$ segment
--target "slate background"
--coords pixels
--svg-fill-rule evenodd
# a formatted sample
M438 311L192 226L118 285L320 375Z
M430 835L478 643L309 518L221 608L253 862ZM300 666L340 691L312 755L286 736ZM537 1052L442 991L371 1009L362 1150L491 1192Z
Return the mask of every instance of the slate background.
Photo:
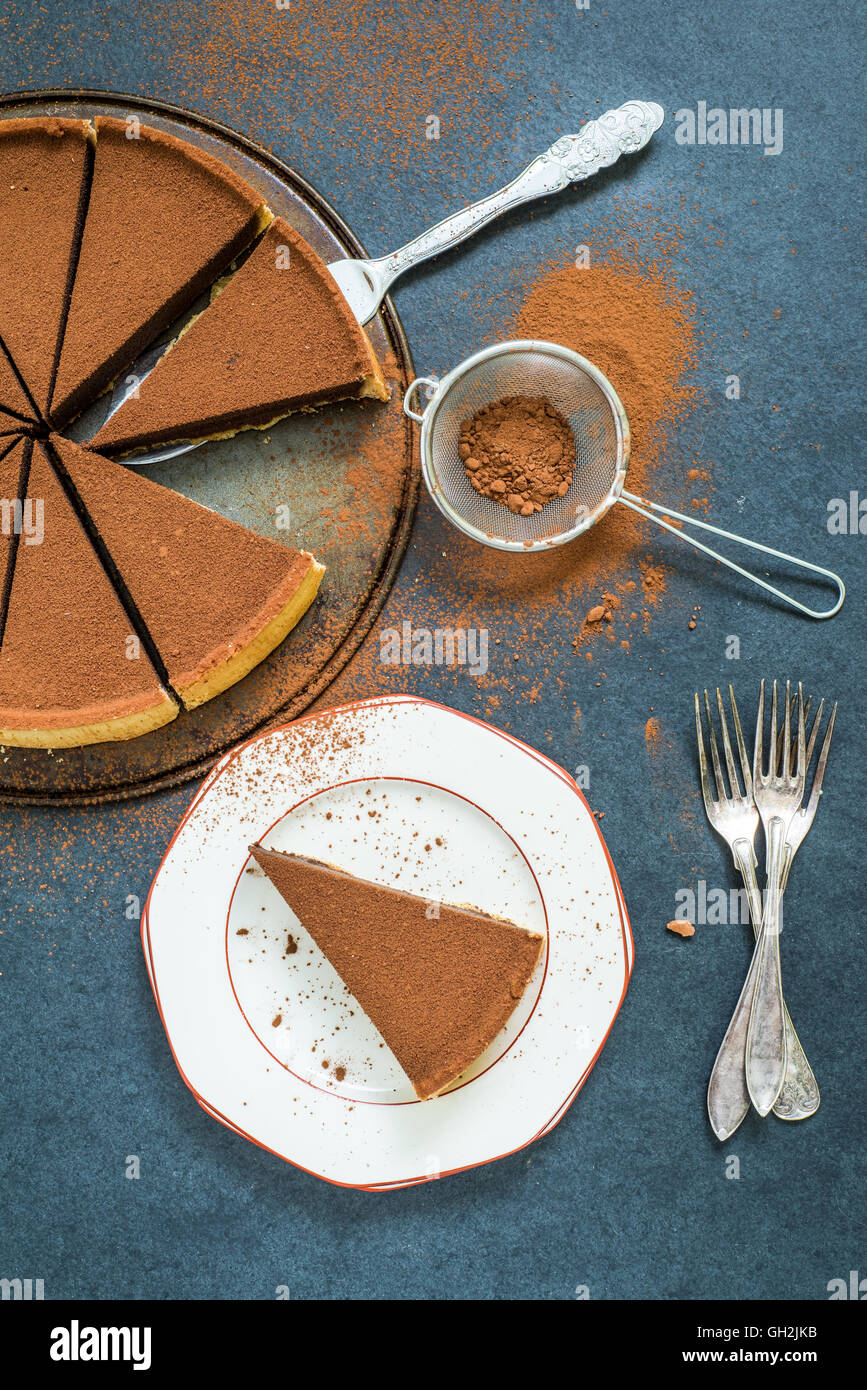
M497 720L568 766L591 765L590 793L623 883L638 948L634 980L604 1053L571 1112L547 1139L507 1160L439 1183L381 1196L335 1190L224 1131L198 1108L173 1067L147 984L135 923L123 919L127 893L143 897L191 790L112 810L2 812L0 1275L44 1278L47 1297L271 1298L282 1283L298 1298L570 1298L585 1283L594 1298L825 1298L828 1280L864 1267L863 741L864 537L827 534L826 502L862 486L856 238L861 216L854 138L861 119L857 8L718 2L711 12L654 1L596 4L585 15L552 0L535 18L502 114L514 129L503 167L516 171L559 132L634 95L662 102L670 118L645 158L629 167L629 193L700 190L727 239L723 256L688 229L685 279L709 313L702 375L711 400L699 424L703 455L714 461L714 518L841 570L850 592L838 619L815 625L767 604L659 541L674 570L665 607L629 652L607 657L604 691L575 662L573 691L584 713L579 735L561 691L544 686L538 703L505 700ZM693 687L736 679L751 719L759 675L793 675L841 704L825 800L788 889L785 958L787 999L823 1090L819 1115L800 1126L750 1118L729 1144L717 1145L703 1114L706 1080L750 954L745 929L706 928L685 944L663 931L683 884L732 884L727 855L697 814L691 705ZM0 49L0 89L81 85L179 99L161 63L150 6L58 0L46 11L2 1L0 13L12 42ZM420 370L444 371L479 342L460 295L504 283L508 265L537 263L585 238L620 174L508 222L398 287L395 298ZM268 142L334 202L372 253L397 247L476 189L411 177L380 184L376 167L341 145L303 158L278 120L267 128L238 119L239 128ZM671 112L697 103L784 107L784 153L676 146ZM412 593L418 623L448 620L426 582L425 557L454 543L430 505L422 502L399 586ZM471 677L409 671L403 684L475 713ZM649 761L642 731L653 709L667 742L661 767ZM720 385L727 370L741 374L745 399L727 406ZM426 4L403 4L408 26L424 25ZM725 660L723 638L741 635L740 663ZM124 1157L141 1155L142 1180L125 1180ZM725 1179L728 1156L740 1158L740 1180ZM509 627L500 628L503 661L510 660ZM694 633L686 625L695 603L703 607ZM550 615L571 630L572 614Z

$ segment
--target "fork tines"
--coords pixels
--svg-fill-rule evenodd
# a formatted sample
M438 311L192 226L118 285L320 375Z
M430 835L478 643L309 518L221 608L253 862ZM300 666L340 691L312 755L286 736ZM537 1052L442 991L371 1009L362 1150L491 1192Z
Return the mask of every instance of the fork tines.
M837 703L835 702L828 721L818 760L815 769L807 811L814 811L822 792L822 785L837 714ZM821 728L826 701L822 697L811 725L806 748L806 766L808 773L812 765L816 744ZM780 728L777 743L778 769L782 770L784 751L784 729ZM809 718L813 704L813 696L808 696L803 702L805 723ZM795 772L796 745L790 754L790 771ZM799 699L803 699L803 688L799 682Z
M712 763L718 801L737 800L752 800L752 776L734 692L730 684L729 689L742 784L739 779L732 748L725 708L720 690L716 688L716 702L730 791L730 796L726 787L717 742L710 697L707 689L703 693ZM714 801L704 743L699 695L694 696L698 748L702 789L706 807Z
M799 693L796 702L791 699L791 683L787 680L782 728L778 730L778 703L777 680L773 682L772 694L770 754L767 773L763 767L765 681L761 681L756 730L753 770L754 789L761 789L773 784L793 788L799 781L803 784L806 771L806 750L803 691L799 683ZM792 750L792 715L797 710L797 737L794 754ZM779 751L779 738L782 737L782 755Z

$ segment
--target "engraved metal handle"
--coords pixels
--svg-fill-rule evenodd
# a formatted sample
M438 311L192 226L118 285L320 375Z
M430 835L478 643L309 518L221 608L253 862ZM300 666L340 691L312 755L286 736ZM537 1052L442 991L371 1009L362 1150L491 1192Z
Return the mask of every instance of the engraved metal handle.
M757 941L755 979L747 1039L746 1060L746 1082L752 1101L760 1115L766 1116L776 1102L784 1082L786 1070L786 1043L779 943L781 887L785 863L786 823L777 815L770 819L767 829L767 871L768 883L761 932Z
M750 1109L751 1101L746 1080L746 1058L749 1011L736 1010L718 1053L708 1089L708 1107L711 1124L719 1139L727 1139L740 1125ZM786 1037L786 1075L780 1095L773 1108L776 1117L786 1120L801 1120L814 1114L820 1102L818 1084L784 1002L784 1025ZM763 915L762 899L757 877L755 854L749 841L740 840L733 847L734 858L747 892L750 915L756 941L760 933ZM781 894L785 888L793 856L787 846Z
M820 1092L814 1073L792 1022L787 1008L784 1003L784 1022L786 1030L786 1071L782 1089L773 1109L777 1118L789 1121L803 1120L814 1114L820 1103ZM791 846L787 844L780 893L784 894L788 881L789 873L794 856Z
M646 145L664 118L662 108L655 104L632 101L587 123L578 134L561 137L544 153L536 158L514 179L502 189L448 217L391 255L370 262L382 278L386 290L400 274L428 258L462 242L488 223L517 205L566 188L570 183L580 181L613 164L624 153L638 151Z
M571 183L580 181L615 163L623 153L634 153L645 147L664 119L664 110L657 104L631 100L584 125L577 134L562 136L502 189L448 217L390 255L370 260L336 262L328 267L362 324L370 320L394 281L407 270L435 255L460 243L500 215L518 205L566 188Z
M716 1135L721 1140L729 1137L739 1125L749 1110L751 1102L745 1075L745 1058L754 984L754 968L758 951L759 929L762 918L761 899L756 878L756 860L752 842L742 837L731 846L735 862L747 886L753 923L756 928L756 945L751 967L716 1058L709 1083L707 1102L710 1121Z

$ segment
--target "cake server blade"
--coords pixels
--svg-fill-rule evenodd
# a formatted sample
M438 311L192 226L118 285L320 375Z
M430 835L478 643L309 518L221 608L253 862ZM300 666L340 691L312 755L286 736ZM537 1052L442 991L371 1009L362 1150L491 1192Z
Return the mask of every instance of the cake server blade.
M664 122L664 110L655 102L630 101L585 124L576 135L564 135L501 190L454 213L394 253L377 259L341 259L328 267L361 326L373 318L393 282L408 269L465 240L500 215L518 205L561 190L614 164L622 154L641 151Z

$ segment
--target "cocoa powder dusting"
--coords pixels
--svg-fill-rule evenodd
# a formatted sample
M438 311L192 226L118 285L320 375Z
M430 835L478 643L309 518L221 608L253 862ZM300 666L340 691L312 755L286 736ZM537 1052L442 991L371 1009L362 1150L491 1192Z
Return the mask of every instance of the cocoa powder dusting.
M545 399L515 396L483 408L462 424L459 439L459 452L471 485L477 492L508 507L514 513L529 517L554 498L564 496L570 486L574 469L575 443L572 430L562 415Z
M380 632L403 624L490 629L491 643L489 670L475 679L473 699L480 715L509 728L508 709L517 698L533 703L552 687L571 697L578 649L593 664L608 647L629 651L631 636L647 632L667 592L668 567L659 556L670 549L650 525L625 508L616 506L584 535L568 545L535 554L505 554L477 544L444 525L415 530L415 561L405 572L369 639L319 703L331 705L407 687L407 670L380 661ZM535 271L522 264L502 273L500 288L459 297L476 327L478 345L514 337L555 340L589 358L609 377L625 406L633 437L627 487L634 492L687 509L697 487L705 497L712 486L710 463L697 462L689 445L679 455L679 434L704 398L695 380L702 334L697 304L677 276L686 226L699 235L702 209L682 207L680 226L653 204L634 205L625 200L607 222L603 216L584 232L592 252L589 267L550 262ZM437 672L438 697L449 701L448 672ZM596 670L595 683L605 682L605 671Z
M374 188L386 177L397 183L404 171L430 165L434 184L445 163L455 175L464 163L496 181L501 171L492 164L492 154L505 155L499 143L511 128L502 114L504 94L518 76L519 59L528 46L528 26L539 8L536 0L442 0L425 8L424 23L413 23L410 0L341 0L341 4L276 6L272 0L174 0L156 0L149 15L154 32L171 35L169 66L178 97L236 125L244 123L265 143L269 126L279 130L282 145L316 169L322 148L337 143L368 171ZM431 191L442 201L452 198L448 178ZM437 139L425 135L431 112L439 123ZM454 138L456 132L473 135L471 145Z

